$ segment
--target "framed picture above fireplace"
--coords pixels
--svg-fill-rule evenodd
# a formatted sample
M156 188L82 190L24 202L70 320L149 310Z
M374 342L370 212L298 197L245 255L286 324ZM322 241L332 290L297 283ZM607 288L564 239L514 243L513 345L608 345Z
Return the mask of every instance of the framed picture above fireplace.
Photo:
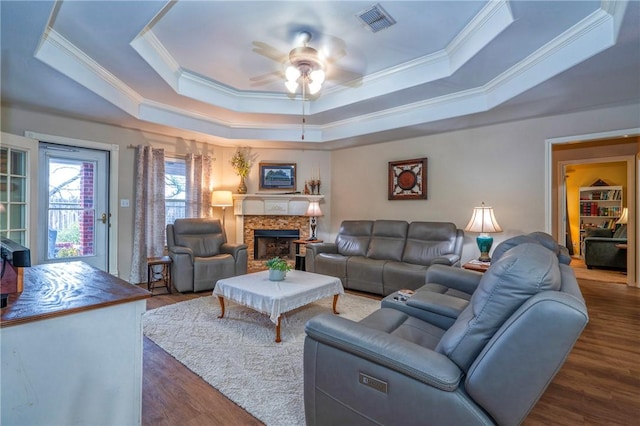
M295 191L296 187L296 163L259 163L260 189L285 189Z

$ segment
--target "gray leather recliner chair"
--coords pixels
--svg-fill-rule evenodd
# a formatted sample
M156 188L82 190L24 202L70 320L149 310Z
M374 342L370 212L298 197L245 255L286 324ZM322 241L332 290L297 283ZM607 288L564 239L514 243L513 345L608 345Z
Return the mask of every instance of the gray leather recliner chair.
M226 240L226 235L219 220L196 218L188 219L176 219L174 224L167 225L167 242L169 255L172 260L172 283L177 291L182 292L212 290L219 279L240 275L247 273L247 244L229 244Z
M588 321L587 310L572 269L558 262L557 256L539 244L525 243L510 249L484 274L468 305L449 328L443 328L395 309L381 308L358 323L330 314L317 315L307 323L304 351L304 392L306 421L308 425L348 424L353 425L487 425L491 424L516 425L524 420L562 365Z

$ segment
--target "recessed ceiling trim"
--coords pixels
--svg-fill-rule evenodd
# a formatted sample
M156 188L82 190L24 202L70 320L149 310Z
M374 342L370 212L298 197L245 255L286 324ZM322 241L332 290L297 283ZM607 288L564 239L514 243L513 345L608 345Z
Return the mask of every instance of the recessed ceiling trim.
M128 86L57 32L52 27L46 27L40 43L34 53L35 58L50 66L133 116L137 115L139 105L144 98Z
M182 70L179 64L166 49L164 46L151 30L146 29L129 43L130 45L173 90L177 92L179 84L179 78Z

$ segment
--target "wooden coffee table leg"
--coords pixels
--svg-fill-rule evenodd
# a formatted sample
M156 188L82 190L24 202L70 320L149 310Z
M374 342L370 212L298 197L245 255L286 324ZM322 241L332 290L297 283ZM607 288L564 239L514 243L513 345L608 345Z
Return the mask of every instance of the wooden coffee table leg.
M225 313L225 310L224 299L222 296L218 296L218 298L221 308L221 314L217 317L219 318L223 318Z
M333 303L332 307L334 314L339 314L339 312L337 312L336 307L339 295L337 293L333 298Z
M281 316L279 316L277 321L276 330L276 337L275 341L276 343L280 343L281 341L281 337L280 333L281 327Z

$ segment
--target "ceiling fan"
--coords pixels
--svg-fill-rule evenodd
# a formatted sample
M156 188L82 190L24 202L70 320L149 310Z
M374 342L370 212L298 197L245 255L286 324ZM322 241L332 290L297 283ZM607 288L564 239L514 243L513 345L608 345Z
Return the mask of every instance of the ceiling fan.
M308 45L313 35L308 31L301 31L296 38L296 46L287 54L263 42L253 42L253 51L281 64L281 69L259 76L251 78L252 86L258 86L284 79L284 85L289 93L295 94L299 86L303 91L303 97L306 90L311 95L317 95L325 80L331 80L339 84L355 87L361 85L362 75L344 69L336 65L336 61L345 56L344 42L336 38L332 39L331 55L327 55Z

